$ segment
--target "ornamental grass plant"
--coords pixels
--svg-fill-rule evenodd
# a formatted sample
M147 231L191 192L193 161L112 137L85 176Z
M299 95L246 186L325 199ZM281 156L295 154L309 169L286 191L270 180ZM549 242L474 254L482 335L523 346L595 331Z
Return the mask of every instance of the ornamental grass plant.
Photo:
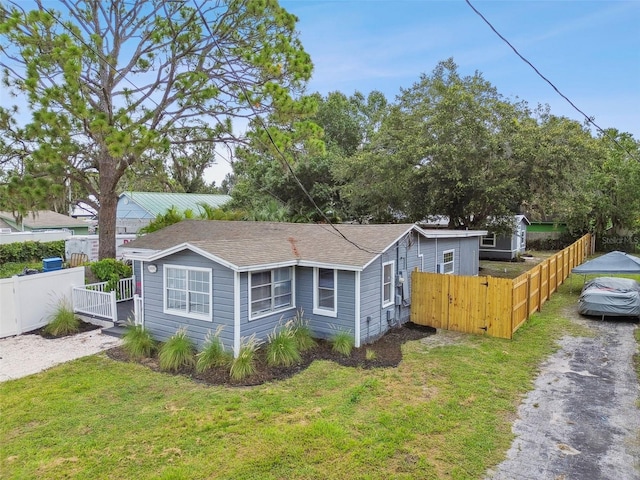
M64 336L76 333L79 331L80 325L80 321L67 300L62 299L58 302L57 306L44 330L44 333L53 336Z
M231 353L226 351L221 339L220 338L220 334L222 330L222 326L219 326L214 334L208 333L202 350L196 355L196 371L200 373L215 367L224 366L230 364L232 357Z
M156 343L149 332L144 329L142 325L129 325L126 332L123 337L123 347L131 359L136 360L150 357L153 353L156 347Z
M176 371L183 367L193 366L195 362L195 347L192 341L186 336L186 329L180 328L171 338L161 345L158 356L159 365L162 370L171 371Z
M268 342L266 348L266 359L269 366L290 366L301 361L301 357L296 338L294 334L293 324L289 322L278 330L274 330L274 332L268 336Z

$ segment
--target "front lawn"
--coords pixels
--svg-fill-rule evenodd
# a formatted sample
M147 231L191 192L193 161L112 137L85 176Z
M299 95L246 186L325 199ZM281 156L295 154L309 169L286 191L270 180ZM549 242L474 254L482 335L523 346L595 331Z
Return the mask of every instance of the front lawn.
M206 386L182 376L154 372L143 365L114 361L104 354L81 359L26 378L0 384L0 477L5 478L154 478L281 479L411 479L430 478L481 479L487 468L501 462L512 440L511 425L522 396L530 389L540 361L556 348L554 340L572 328L561 312L578 298L565 283L540 314L535 314L516 334L512 341L444 332L403 346L404 359L397 368L365 369L341 366L329 361L315 361L309 368L286 380L250 387Z

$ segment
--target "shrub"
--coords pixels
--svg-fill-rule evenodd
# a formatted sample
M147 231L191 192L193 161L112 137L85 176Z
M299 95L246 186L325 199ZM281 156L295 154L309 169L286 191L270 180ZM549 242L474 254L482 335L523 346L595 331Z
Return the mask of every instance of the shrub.
M54 336L64 336L79 332L80 322L73 309L65 299L61 299L56 308L44 330L45 333Z
M123 338L123 347L131 359L139 360L139 359L151 356L156 346L155 342L151 336L151 334L140 325L131 325L127 330Z
M23 263L28 262L41 262L43 258L58 257L63 258L65 249L65 240L58 240L60 241L44 242L35 241L17 242L8 244L0 245L0 264L11 262Z
M354 341L353 337L350 332L344 331L338 331L331 339L331 343L333 344L332 349L337 352L346 356L350 356L352 350L354 346Z
M241 380L255 373L256 369L255 363L257 350L259 345L255 338L255 333L245 342L241 345L237 357L233 359L230 370L230 376L232 380Z
M183 366L191 366L195 363L194 354L195 349L192 341L186 336L186 329L180 328L175 334L160 347L158 356L159 364L161 370L176 371Z
M97 277L100 282L108 282L104 291L111 291L116 290L119 279L128 278L132 276L132 267L118 260L110 258L106 258L92 263L90 265L91 272Z
M296 338L290 321L285 326L269 335L269 340L266 349L267 364L271 366L290 366L299 362L301 358Z
M302 311L298 311L292 321L292 331L299 351L304 352L315 347L316 346L316 342L313 337L311 330L306 319L304 319Z
M213 367L228 365L231 361L231 354L225 350L225 348L219 336L222 329L220 325L215 334L211 335L211 332L208 333L202 351L197 354L196 369L199 372L203 372Z

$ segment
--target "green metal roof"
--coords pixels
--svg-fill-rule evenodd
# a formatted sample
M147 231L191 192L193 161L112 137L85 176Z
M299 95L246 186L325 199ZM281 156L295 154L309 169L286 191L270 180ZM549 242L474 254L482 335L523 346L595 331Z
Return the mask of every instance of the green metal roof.
M207 204L214 208L219 208L232 199L229 195L198 194L188 193L139 192L123 192L120 197L126 197L154 216L164 213L173 206L179 211L191 210L196 214L201 213L202 209L198 204Z

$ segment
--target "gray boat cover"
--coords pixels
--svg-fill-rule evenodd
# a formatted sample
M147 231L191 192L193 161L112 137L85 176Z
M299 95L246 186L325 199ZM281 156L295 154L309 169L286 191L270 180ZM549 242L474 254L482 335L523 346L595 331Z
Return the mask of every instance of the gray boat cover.
M633 279L605 277L599 277L587 282L583 288L582 292L578 301L578 309L579 313L584 315L605 316L636 316L640 317L640 284Z
M624 252L617 251L613 251L582 264L572 269L572 273L583 274L599 273L618 274L640 274L640 258L628 254Z

